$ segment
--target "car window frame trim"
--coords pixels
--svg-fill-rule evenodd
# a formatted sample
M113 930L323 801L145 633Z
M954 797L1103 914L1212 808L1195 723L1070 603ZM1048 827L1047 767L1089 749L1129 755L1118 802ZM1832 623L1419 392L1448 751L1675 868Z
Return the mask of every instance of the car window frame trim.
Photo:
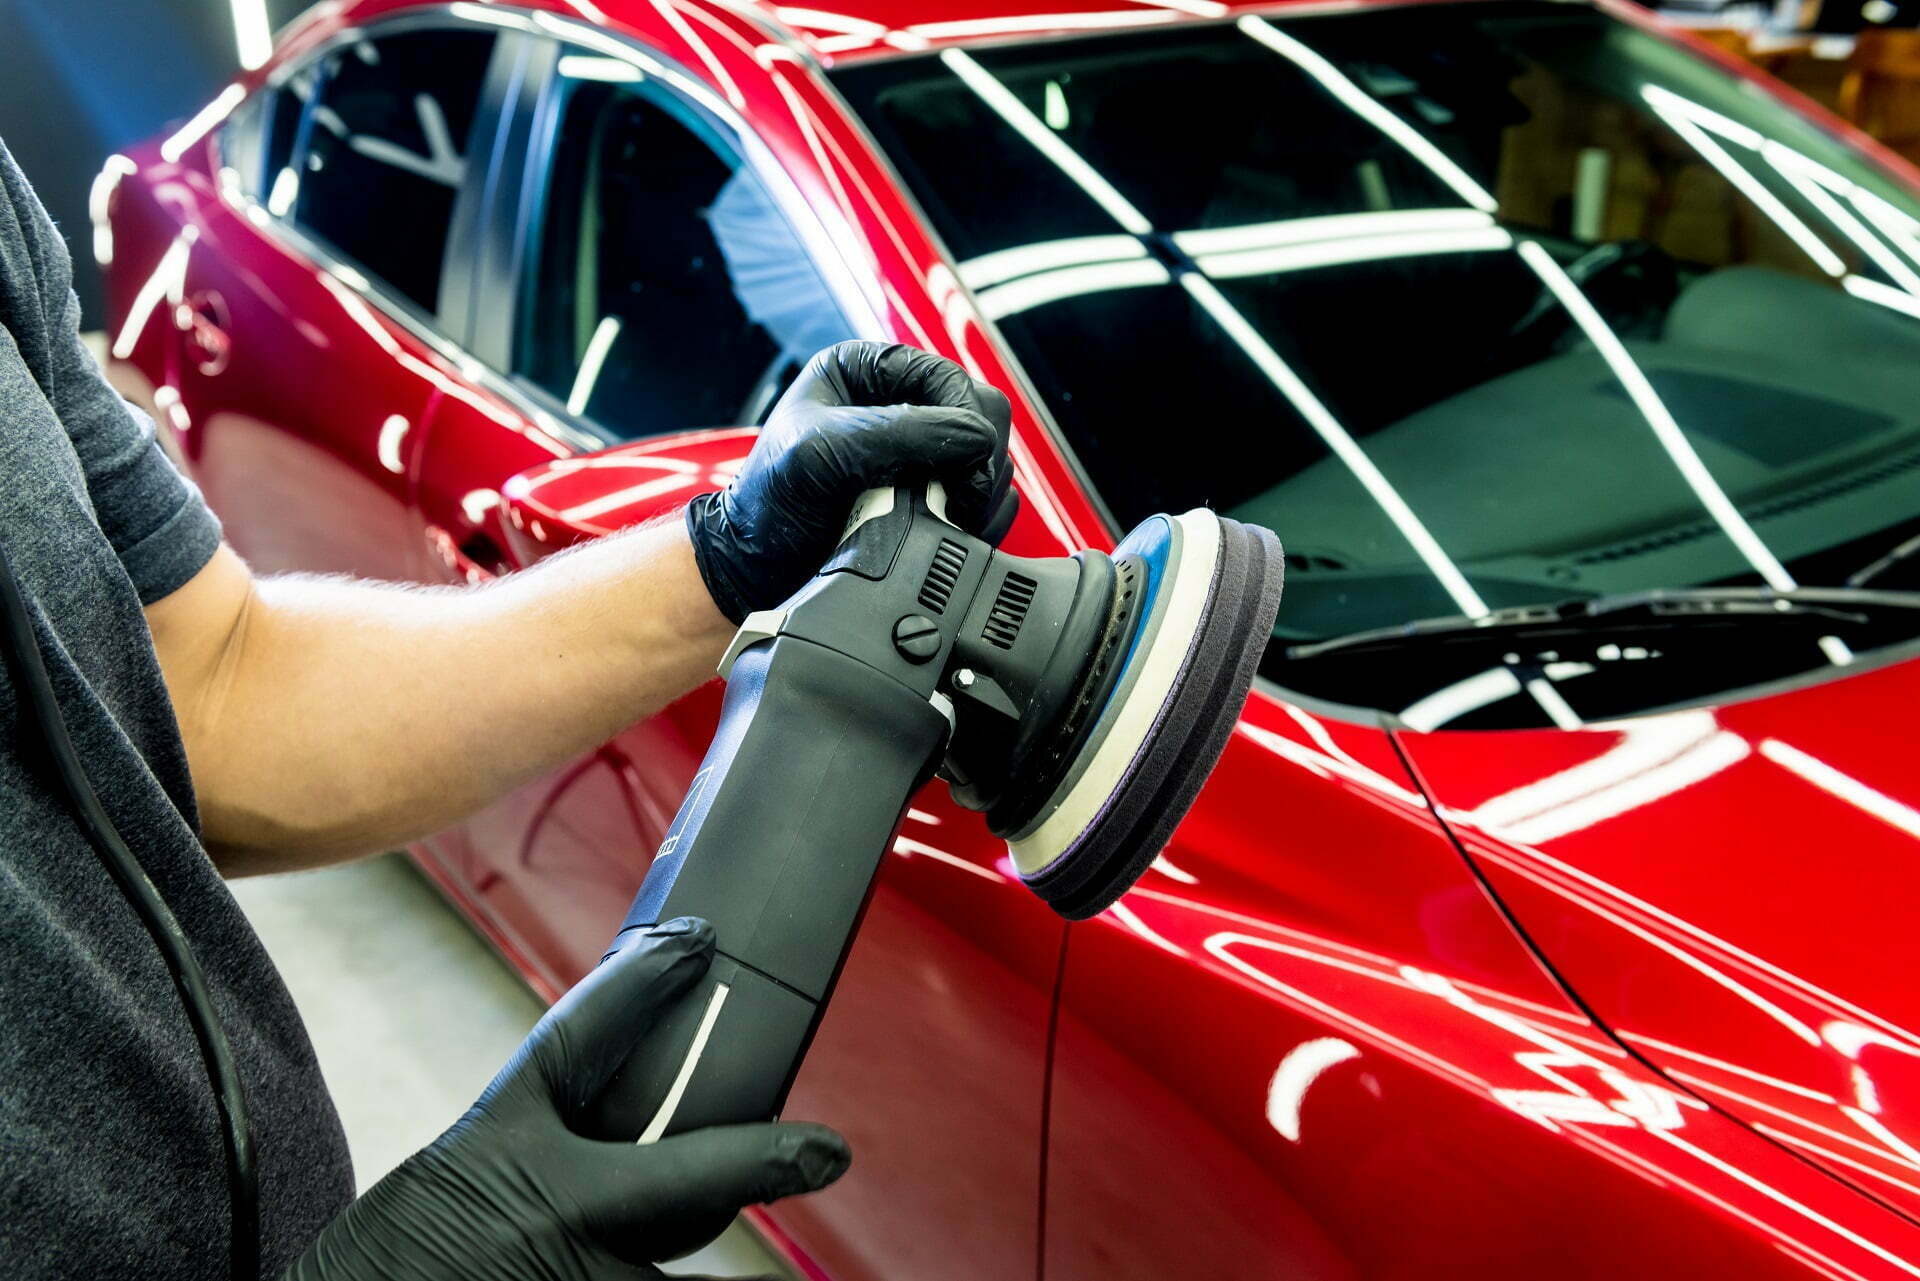
M892 334L881 318L878 304L859 287L860 272L840 248L837 239L801 193L795 180L741 112L733 109L682 63L634 36L547 11L484 9L451 0L352 23L271 68L254 92L283 88L285 81L337 47L371 33L420 29L478 29L534 35L604 55L617 53L639 64L653 63L669 87L698 86L699 96L681 92L717 117L787 219L856 337L887 341ZM258 230L280 240L455 366L461 376L500 399L554 439L577 452L595 452L624 442L597 424L543 406L542 400L443 332L439 318L424 318L326 245L231 184L217 184L223 201L243 214ZM817 72L815 60L801 53L802 63Z
M518 33L502 30L483 80L473 134L468 143L468 174L457 196L450 225L437 310L440 325L463 351L473 352L482 287L481 274L487 220L494 204L510 122L534 51L529 40ZM477 179L475 160L480 161Z
M340 283L349 286L418 336L460 345L443 310L447 292L447 267L453 266L454 240L463 206L478 178L470 156L449 222L448 243L443 249L441 286L432 312L400 294L340 247L300 225L297 220L306 194L304 176L292 207L283 215L273 215L251 192L246 194L243 208L257 208L270 224L284 233ZM458 15L436 6L429 10L411 10L345 26L300 54L274 66L249 97L249 101L266 92L285 93L287 82L309 69L325 73L325 62L361 40L376 40L413 31L456 30L489 31L497 37L507 34L488 24L462 22ZM303 170L311 142L315 115L332 75L323 73L303 108L287 160L289 165ZM497 133L499 118L490 116L486 93L505 42L498 41L493 51L481 85L482 96L468 143L469 154L489 122ZM263 173L259 191L270 191L269 179ZM259 218L249 214L250 221L265 229ZM357 288L360 278L368 282L370 289Z
M849 336L887 341L891 332L855 282L858 275L780 160L748 121L684 65L654 46L632 36L559 15L541 13L533 39L546 41L554 53L533 101L524 94L518 111L529 123L523 177L509 217L494 219L494 236L510 230L513 242L505 342L491 368L527 396L551 407L550 411L612 445L653 438L624 436L583 415L573 415L553 393L512 370L512 349L535 239L542 227L552 158L557 147L566 82L558 66L569 51L609 57L617 46L630 52L648 90L671 98L676 106L702 123L761 186L824 286ZM669 430L697 430L690 425Z

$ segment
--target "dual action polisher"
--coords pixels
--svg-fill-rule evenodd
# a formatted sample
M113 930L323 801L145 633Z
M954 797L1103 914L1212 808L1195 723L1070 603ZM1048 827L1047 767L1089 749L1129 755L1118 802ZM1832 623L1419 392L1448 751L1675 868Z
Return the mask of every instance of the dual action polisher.
M780 609L749 616L720 664L728 684L716 736L608 954L654 923L684 914L707 917L718 935L713 965L616 1074L587 1121L596 1134L648 1142L688 1129L776 1117L828 1001L878 872L914 792L936 773L1004 839L1023 882L1065 918L1084 919L1104 910L1141 876L1186 812L1224 749L1274 621L1282 586L1282 551L1272 533L1201 510L1149 518L1114 549L1040 560L1014 557L946 522L940 488L871 490L859 504L833 560Z

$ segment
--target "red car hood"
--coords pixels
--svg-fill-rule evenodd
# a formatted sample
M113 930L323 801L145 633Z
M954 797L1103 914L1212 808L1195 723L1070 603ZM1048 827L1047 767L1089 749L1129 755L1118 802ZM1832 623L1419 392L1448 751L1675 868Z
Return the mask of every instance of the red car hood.
M1738 703L1568 731L1402 733L1400 737L1433 800L1488 880L1563 979L1624 1042L1677 1082L1899 1211L1920 1218L1920 757L1920 659Z

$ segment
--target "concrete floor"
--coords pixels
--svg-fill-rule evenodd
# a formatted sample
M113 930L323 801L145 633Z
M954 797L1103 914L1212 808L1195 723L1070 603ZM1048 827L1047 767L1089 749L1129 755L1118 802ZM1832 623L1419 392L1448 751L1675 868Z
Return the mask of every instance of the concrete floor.
M232 882L232 889L281 970L305 1019L349 1139L359 1185L363 1189L434 1138L468 1107L542 1013L543 1005L402 856L390 855L343 867ZM731 1277L788 1275L743 1224L737 1223L717 1243L671 1266L673 1272Z

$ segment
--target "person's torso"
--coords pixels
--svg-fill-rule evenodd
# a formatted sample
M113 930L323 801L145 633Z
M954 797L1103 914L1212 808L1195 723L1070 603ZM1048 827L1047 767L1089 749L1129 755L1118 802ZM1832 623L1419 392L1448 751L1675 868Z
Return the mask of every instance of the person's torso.
M225 1274L230 1214L226 1162L206 1068L162 957L83 835L43 759L9 672L0 668L0 1265L9 1277L213 1278ZM133 585L95 521L80 464L38 376L44 318L20 314L32 294L0 283L0 540L25 593L65 718L105 806L189 935L242 1068L261 1174L263 1259L274 1276L344 1204L353 1189L344 1138L292 999L199 844L186 758ZM0 233L0 280L20 277Z

